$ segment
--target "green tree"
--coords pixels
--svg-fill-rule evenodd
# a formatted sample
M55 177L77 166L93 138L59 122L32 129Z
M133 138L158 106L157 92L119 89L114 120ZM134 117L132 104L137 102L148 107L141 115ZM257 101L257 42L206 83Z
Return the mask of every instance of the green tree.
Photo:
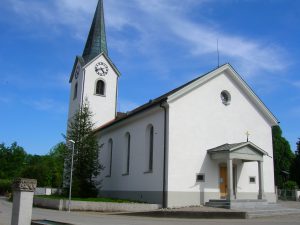
M39 186L50 187L62 187L63 174L65 151L66 153L66 147L64 143L60 143L50 150L48 154L43 156L33 155L27 154L24 149L15 142L10 146L6 146L4 143L0 144L0 184L6 184L11 183L12 180L17 177L24 177L28 178L37 179Z
M10 147L6 147L4 143L0 144L0 179L13 179L16 177L20 176L20 174L25 165L24 163L27 156L27 154L24 149L15 142L13 143L12 143Z
M60 143L53 147L47 155L41 156L36 155L32 156L33 155L28 155L26 159L26 166L21 173L21 176L32 179L36 179L38 183L38 186L43 187L62 187L64 160L66 149L65 143Z
M53 163L52 176L52 183L54 187L62 187L63 181L64 164L64 160L68 149L67 148L66 144L62 142L60 142L53 148L51 150L49 154L49 155L51 158Z
M299 188L300 186L300 137L299 140L296 144L297 146L297 148L295 152L295 159L294 159L292 164L291 167L291 179L297 182Z
M23 170L21 174L22 177L24 177L37 180L37 185L40 187L52 187L51 180L51 168L52 164L51 163L51 159L49 156L29 155L26 160L26 166Z
M74 114L73 118L69 121L68 125L67 140L71 140L75 141L74 161L72 193L73 196L82 197L92 197L97 196L97 183L95 179L100 173L103 168L98 159L99 147L97 140L93 132L93 127L94 125L91 119L92 117L92 113L89 108L89 104L86 98L80 109ZM72 149L72 146L69 146L69 150L66 155L65 160L65 185L69 186Z
M282 131L280 127L275 125L272 129L273 140L274 160L274 162L275 184L280 188L282 188L285 181L287 181L288 177L287 173L291 172L290 171L291 164L294 158L294 154L291 150L289 142L283 137L282 136Z

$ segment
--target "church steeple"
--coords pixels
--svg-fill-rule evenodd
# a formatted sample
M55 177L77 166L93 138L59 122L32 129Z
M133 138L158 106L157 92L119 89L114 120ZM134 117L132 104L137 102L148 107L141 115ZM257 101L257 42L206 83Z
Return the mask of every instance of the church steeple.
M105 27L104 14L103 0L98 0L98 4L95 13L88 37L82 57L84 58L85 62L86 63L87 63L99 54L104 53L108 56Z

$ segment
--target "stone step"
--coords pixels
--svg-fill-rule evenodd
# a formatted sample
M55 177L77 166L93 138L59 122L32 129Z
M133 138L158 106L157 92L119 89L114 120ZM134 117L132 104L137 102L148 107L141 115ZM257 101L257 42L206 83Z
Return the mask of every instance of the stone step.
M273 207L273 204L269 204L266 200L234 200L232 201L231 201L230 205L232 209L238 209L259 208L263 207L261 208L268 207L266 208Z
M209 200L209 202L230 202L228 200L224 199L211 199L213 200Z
M217 208L222 208L229 209L230 207L230 202L226 200L210 200L210 201L205 203L205 206Z
M249 209L256 209L260 208L265 209L263 208L268 209L276 207L276 204L270 204L265 200L255 200L257 199L244 200L238 199L240 200L232 200L230 201L222 199L214 199L207 202L206 201L205 206L219 208L227 208L239 210Z
M206 205L204 206L210 207L217 208L230 209L230 205Z
M299 214L300 213L300 209L293 209L281 208L277 208L270 210L272 209L267 210L262 209L258 209L255 211L247 211L248 215L249 218L266 217L282 215L297 214Z

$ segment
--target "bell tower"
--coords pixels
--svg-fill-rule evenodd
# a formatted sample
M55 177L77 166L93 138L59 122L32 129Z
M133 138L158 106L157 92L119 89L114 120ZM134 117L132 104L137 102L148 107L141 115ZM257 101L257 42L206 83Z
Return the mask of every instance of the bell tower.
M120 73L109 57L106 38L104 12L103 0L98 0L97 6L93 20L85 46L82 56L76 56L75 61L69 82L71 85L71 90L69 102L69 112L68 117L69 121L73 117L74 113L78 110L85 99L89 100L90 108L93 114L93 120L96 128L113 120L116 118L118 87L118 80L120 76Z

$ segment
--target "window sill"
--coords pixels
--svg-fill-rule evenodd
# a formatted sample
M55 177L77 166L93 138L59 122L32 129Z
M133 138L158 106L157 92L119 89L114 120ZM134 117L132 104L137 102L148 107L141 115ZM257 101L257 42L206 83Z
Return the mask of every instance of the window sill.
M230 102L223 101L222 103L226 106L229 106L230 104Z
M148 170L150 171L145 171L144 174L148 174L153 173L153 170Z
M109 178L111 177L111 175L107 175L104 177Z
M106 95L96 94L97 93L94 94L95 96L106 97Z
M129 173L125 173L123 174L121 175L123 176L129 176Z

